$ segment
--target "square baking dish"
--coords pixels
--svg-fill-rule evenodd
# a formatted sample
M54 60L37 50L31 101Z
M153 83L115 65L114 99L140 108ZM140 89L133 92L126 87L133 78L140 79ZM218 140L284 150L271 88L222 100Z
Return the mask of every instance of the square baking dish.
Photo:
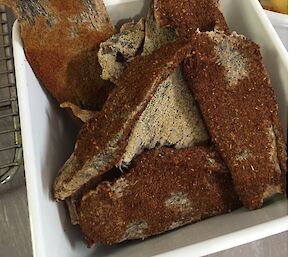
M151 256L155 255L168 256L202 256L252 241L287 230L287 199L283 197L275 197L266 202L262 209L251 211L242 208L231 213L215 217L142 241L125 242L116 246L108 246L100 245L89 250L85 245L79 228L71 225L66 208L63 203L56 203L52 197L52 183L59 169L72 152L78 129L74 123L39 83L26 59L21 41L18 21L13 27L13 43L22 133L29 210L34 257L88 257ZM231 30L245 35L260 45L264 61L272 81L279 105L281 121L286 136L287 130L287 124L288 60L286 51L265 13L257 0L221 0L221 9ZM114 23L118 25L118 21L130 18L136 18L146 14L149 4L149 0L106 0L105 3Z

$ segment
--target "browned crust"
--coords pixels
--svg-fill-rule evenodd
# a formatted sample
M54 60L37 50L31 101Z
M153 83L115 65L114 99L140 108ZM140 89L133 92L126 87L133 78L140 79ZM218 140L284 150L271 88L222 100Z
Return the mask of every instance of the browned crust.
M207 33L200 33L195 37L194 44L195 48L194 55L186 61L184 68L188 83L196 98L213 141L228 167L232 175L237 193L246 207L253 209L260 207L268 186L280 186L275 192L285 192L287 161L286 147L283 138L278 115L278 107L269 78L263 65L259 47L254 43L242 37L232 36L237 38L237 42L233 48L238 51L240 56L247 62L247 76L239 80L235 86L230 86L226 78L226 72L213 50L217 46L216 42L209 38ZM271 157L271 153L275 151L280 165L279 171ZM270 130L274 130L276 138L276 146L270 139ZM228 36L223 35L223 41L229 40ZM247 152L246 158L237 158Z
M75 150L75 154L80 161L84 162L91 159L93 155L105 150L109 142L115 138L118 138L117 134L121 133L119 143L124 144L131 129L133 124L138 118L155 92L160 83L166 79L178 66L190 51L191 45L185 41L179 41L179 42L167 44L150 55L146 56L140 56L134 59L120 78L103 109L98 115L84 126L79 134L77 142L78 146ZM119 145L119 149L124 148Z
M103 182L94 190L89 192L83 197L80 208L80 225L89 246L97 242L108 244L117 243L128 239L145 238L190 223L233 210L239 207L240 203L234 190L230 175L218 155L212 148L198 147L193 147L177 150L169 148L163 148L145 151L135 159L129 171L115 182ZM171 196L184 198L180 205L165 206ZM128 227L133 224L137 224L146 222L147 226L139 233L134 233L134 225L131 232Z
M189 42L183 41L167 44L162 47L150 55L136 57L130 64L119 80L103 108L103 110L83 126L78 136L74 154L75 166L69 174L65 177L64 169L68 169L68 163L63 167L55 182L54 189L55 198L62 200L72 194L91 178L100 175L109 170L117 163L119 162L126 146L129 135L133 125L145 108L155 92L158 86L175 70L191 49ZM86 168L91 168L93 172L86 172Z
M100 77L101 70L98 64L97 57L97 53L100 43L110 37L115 31L102 0L86 0L82 1L74 0L64 1L58 0L46 1L42 0L30 1L17 0L10 3L17 13L21 27L21 33L27 58L35 73L42 83L57 100L59 103L70 102L86 109L99 110L108 96L110 86L108 82L103 81Z
M287 145L285 142L284 136L283 135L283 131L280 123L278 111L278 104L276 112L272 112L272 121L274 128L274 132L276 137L277 155L280 167L284 174L285 177L285 173L288 172L288 162L287 149Z
M190 36L198 29L201 31L211 31L217 28L218 30L228 32L229 30L225 20L221 12L218 7L217 1L209 0L180 0L176 1L172 0L154 0L154 15L160 27L168 26L176 29L179 36Z

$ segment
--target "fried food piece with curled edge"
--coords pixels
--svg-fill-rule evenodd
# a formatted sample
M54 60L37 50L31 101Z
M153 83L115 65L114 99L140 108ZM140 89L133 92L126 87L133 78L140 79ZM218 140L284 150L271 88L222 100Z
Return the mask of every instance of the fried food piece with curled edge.
M99 77L100 69L97 59L97 53L100 43L104 41L115 33L115 29L106 11L106 9L102 0L70 0L66 1L56 0L12 0L6 1L0 0L0 3L4 3L14 11L19 21L26 57L36 75L54 98L60 103L69 102L78 106L83 109L96 110L100 110L106 100L111 87L108 82L104 81Z

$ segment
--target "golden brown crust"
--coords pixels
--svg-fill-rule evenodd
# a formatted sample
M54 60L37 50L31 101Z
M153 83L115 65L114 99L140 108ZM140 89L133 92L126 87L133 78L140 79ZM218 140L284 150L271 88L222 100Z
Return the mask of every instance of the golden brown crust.
M97 57L97 53L100 43L110 37L115 31L109 17L106 12L106 8L101 0L89 0L79 1L75 0L65 1L58 0L46 1L42 0L30 1L17 0L17 5L17 9L26 56L35 73L52 95L56 98L59 103L66 102L70 102L79 106L85 109L99 110L104 103L107 97L111 87L99 77L101 70L98 64Z
M134 124L141 114L156 91L158 86L174 71L189 52L192 46L186 41L179 41L179 42L167 44L162 47L150 55L137 57L130 63L118 82L100 113L86 123L84 125L79 133L74 153L67 163L63 167L54 184L55 198L62 200L72 194L90 179L103 173L109 170L119 162L125 149L129 135Z
M89 245L99 242L107 244L113 244L129 239L144 238L167 231L186 224L231 211L239 207L240 203L233 187L230 175L217 153L212 148L198 147L192 147L183 149L162 148L145 151L135 159L129 171L113 182L103 182L94 190L89 192L83 197L80 208L80 225Z
M195 37L194 44L195 48L194 55L188 59L185 65L185 75L198 103L213 141L226 163L232 175L237 193L246 207L253 209L260 207L264 198L273 192L285 192L286 163L287 159L286 148L281 131L278 114L278 108L270 80L263 65L259 47L254 43L240 36L234 35L228 36L220 34L214 34L220 41L214 38L213 34L205 33L200 33ZM226 49L233 53L231 59L223 60L215 53ZM238 74L238 79L233 75L230 82L228 76L241 68L242 73ZM223 65L226 61L229 68Z
M201 31L211 31L217 28L218 30L228 32L228 27L225 20L216 3L216 1L210 0L181 0L177 1L169 0L154 0L154 16L160 27L168 26L176 29L179 36L190 36L198 29Z

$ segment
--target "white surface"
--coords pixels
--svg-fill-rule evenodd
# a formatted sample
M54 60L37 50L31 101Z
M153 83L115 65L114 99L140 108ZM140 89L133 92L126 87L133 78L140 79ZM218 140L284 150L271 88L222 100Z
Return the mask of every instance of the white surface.
M287 50L288 48L288 15L283 14L266 10L267 11L265 11L267 15L275 29L283 43Z
M14 52L24 151L24 156L33 247L34 257L72 257L121 256L150 256L160 254L167 256L182 256L183 252L186 256L200 256L218 251L287 230L287 200L283 198L275 198L266 203L264 208L254 211L248 211L243 208L228 214L208 219L144 241L127 242L116 246L100 246L88 250L82 241L82 237L78 228L70 225L68 215L64 206L53 201L51 194L51 185L58 170L72 151L76 129L63 110L59 109L53 100L43 89L34 75L25 57L20 38L18 25L16 22L13 33ZM286 132L287 119L287 54L273 27L259 4L256 0L239 1L233 0L221 0L223 13L231 29L244 34L261 45L264 61L271 77L275 92L278 98L282 123ZM107 8L115 23L119 20L135 16L142 12L144 15L147 9L143 1L131 1L127 3L120 0L118 6L112 5ZM111 1L105 1L107 5Z

